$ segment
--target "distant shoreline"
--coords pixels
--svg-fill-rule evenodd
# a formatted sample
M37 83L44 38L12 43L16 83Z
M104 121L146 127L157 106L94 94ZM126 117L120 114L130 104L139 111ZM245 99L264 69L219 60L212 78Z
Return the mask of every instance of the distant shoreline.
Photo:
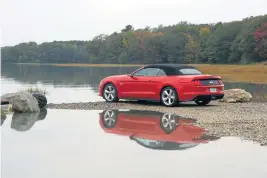
M100 64L82 63L13 63L11 64L28 65L46 65L50 66L67 67L121 67L119 66L126 67L130 67L150 65L151 64ZM263 64L256 63L258 64L183 64L185 65L189 65L198 67L205 66L217 66L232 67L236 67L240 68L249 66L258 67L267 67Z
M119 66L124 67L140 67L148 64L94 64L78 63L61 63L63 64L55 63L14 63L12 64L27 65L45 65L49 66L66 67L121 67Z
M191 65L196 67L205 74L216 75L220 75L223 79L223 81L230 82L243 82L248 83L263 84L267 84L267 65L259 64L250 64L246 65L234 64L184 64L187 65ZM46 66L65 67L120 67L134 67L138 68L149 64L97 64L75 63L64 63L60 64L56 63L14 63L12 64L21 65Z

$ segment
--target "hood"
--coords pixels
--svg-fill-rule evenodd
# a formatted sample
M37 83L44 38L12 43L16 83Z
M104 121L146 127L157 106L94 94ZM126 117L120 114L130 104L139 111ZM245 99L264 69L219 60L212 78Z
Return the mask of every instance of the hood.
M128 77L127 74L123 74L125 75L114 75L106 77L105 79L114 79L121 78L119 79L126 77Z

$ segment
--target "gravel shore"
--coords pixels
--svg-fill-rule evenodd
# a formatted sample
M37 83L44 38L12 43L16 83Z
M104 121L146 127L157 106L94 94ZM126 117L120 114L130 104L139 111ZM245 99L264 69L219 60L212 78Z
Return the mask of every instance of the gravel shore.
M64 109L95 110L118 109L130 109L147 110L165 112L172 113L176 114L180 116L198 119L199 123L198 124L206 129L210 135L221 137L226 136L236 136L246 140L250 140L261 143L262 145L267 143L267 103L259 103L255 102L243 103L228 103L212 102L206 106L198 106L193 103L188 103L182 104L177 107L165 107L158 104L151 103L129 102L108 103L106 102L90 102L86 103L72 103L52 104L48 104L46 108L57 109Z

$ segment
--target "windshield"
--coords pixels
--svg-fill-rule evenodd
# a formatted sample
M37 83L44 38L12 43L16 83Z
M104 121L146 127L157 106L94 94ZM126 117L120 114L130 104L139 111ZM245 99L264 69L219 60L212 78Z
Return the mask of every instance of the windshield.
M154 149L165 150L183 150L189 148L194 147L198 145L198 143L182 143L166 141L161 141L146 139L136 137L132 137L132 139L136 141L139 144L148 148Z
M146 146L151 147L157 147L165 145L164 144L164 142L162 142L155 140L144 139L135 137L135 140L139 142L140 143L141 143Z
M185 75L197 75L202 74L199 70L192 68L185 68L183 69L179 69L179 73L180 72Z

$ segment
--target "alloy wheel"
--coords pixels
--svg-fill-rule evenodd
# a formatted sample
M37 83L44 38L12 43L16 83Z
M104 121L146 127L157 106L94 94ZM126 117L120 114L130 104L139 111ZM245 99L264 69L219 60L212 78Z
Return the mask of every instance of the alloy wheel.
M172 132L177 126L177 122L175 118L175 115L174 115L170 113L166 113L162 116L161 120L161 124L163 128L166 132Z
M116 89L113 85L109 84L104 88L104 94L103 92L104 96L104 99L109 102L112 102L117 100L117 93Z
M103 117L104 125L109 128L115 127L114 126L116 123L116 117L115 113L111 110L107 110L104 114L104 119Z
M162 93L162 103L163 101L164 105L169 106L173 105L176 101L177 100L176 98L176 94L174 90L175 89L170 88L166 88Z

